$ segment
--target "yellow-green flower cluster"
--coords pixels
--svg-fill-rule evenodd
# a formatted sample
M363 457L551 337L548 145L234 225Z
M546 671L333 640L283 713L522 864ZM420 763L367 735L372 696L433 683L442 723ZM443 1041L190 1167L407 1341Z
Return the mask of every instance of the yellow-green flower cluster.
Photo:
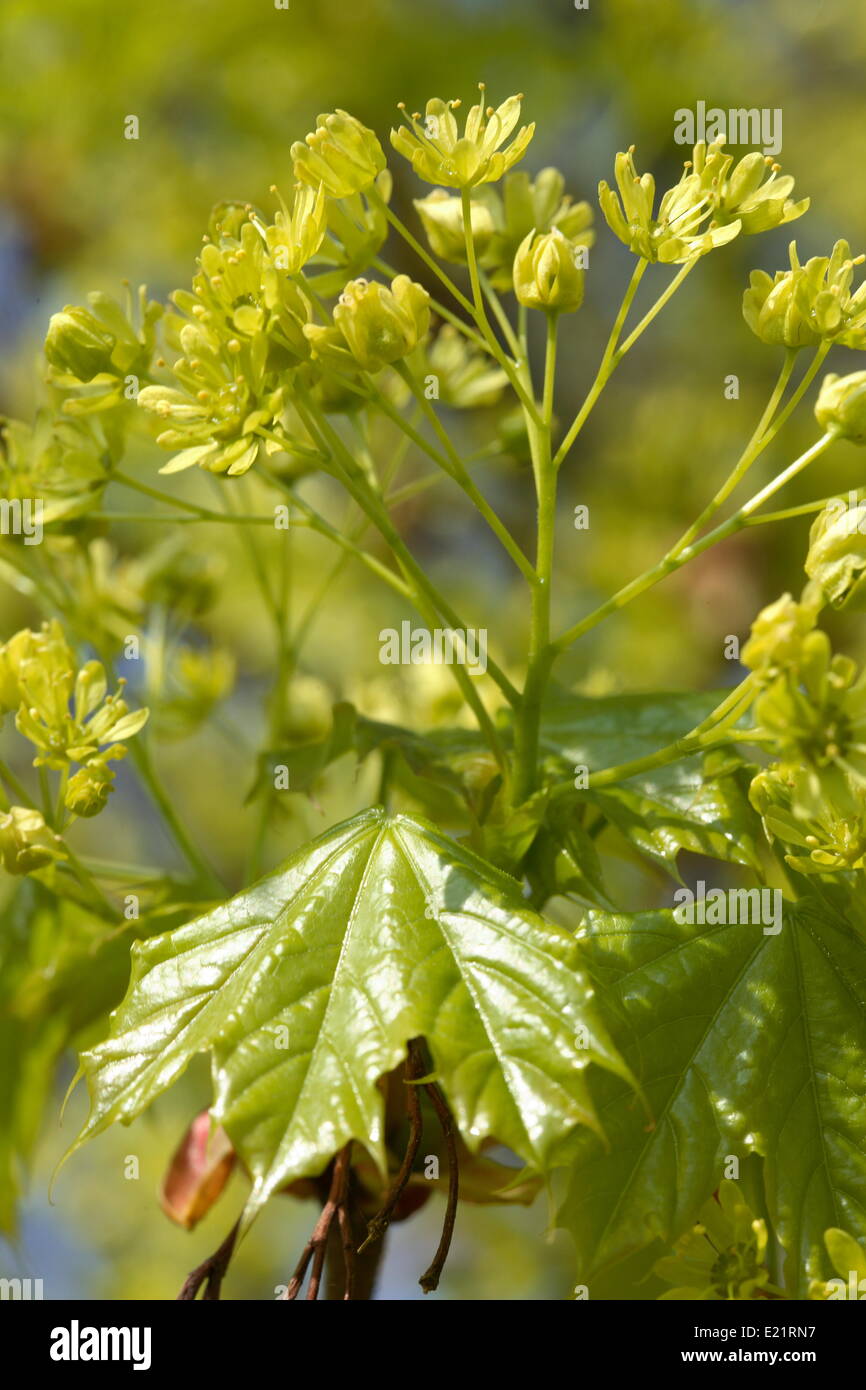
M42 408L32 424L0 417L0 492L9 499L43 499L42 520L44 524L72 520L97 505L110 476L111 464L111 444L98 423L99 417L89 414L72 418Z
M386 165L385 156L377 136L353 116L338 108L335 112L318 116L316 130L307 135L304 142L295 142L291 147L295 176L299 181L314 188L322 186L331 197L342 198L369 188Z
M794 348L814 346L827 339L855 349L866 349L866 281L852 294L851 288L855 267L863 262L863 257L852 258L847 241L838 240L830 257L813 257L801 266L793 240L789 249L790 270L776 272L772 279L765 271L756 270L751 273L749 289L744 294L743 313L748 326L765 343Z
M46 867L52 863L67 857L59 836L48 827L41 813L33 807L10 806L8 813L0 814L0 861L8 874L23 875Z
M485 85L480 83L481 100L469 110L462 135L454 112L462 105L459 100L445 101L436 97L427 102L425 117L418 113L406 117L404 104L399 104L407 123L391 131L391 143L396 150L409 160L418 176L428 183L464 190L498 180L522 158L534 134L534 124L520 128L513 140L502 148L517 127L521 112L522 94L511 97L497 108L484 105Z
M562 232L555 228L547 233L530 232L520 246L515 257L513 270L515 295L520 305L554 314L578 310L583 300L584 286L584 271L575 262L574 248Z
M768 836L786 846L785 862L803 874L825 874L866 868L866 786L834 769L818 770L788 763L759 772L752 781L749 792L751 803L762 817Z
M65 784L65 805L78 816L92 816L104 807L112 785L113 773L107 764L126 756L123 741L139 732L149 716L146 709L131 711L119 692L108 696L105 670L98 661L89 661L76 671L76 662L58 621L52 620L37 631L22 629L0 648L0 712L15 712L16 727L37 749L33 764L68 772L74 763L82 766Z
M866 592L866 495L854 491L847 499L831 498L812 524L805 567L807 575L820 590L825 600L835 607L860 607Z
M677 184L663 195L655 213L655 179L648 173L638 176L633 157L633 148L616 156L615 172L618 195L603 181L599 186L599 202L610 229L636 254L650 261L682 263L734 239L739 233L752 234L778 227L802 215L809 206L808 198L796 203L790 198L794 180L789 176L779 176L779 167L755 151L734 164L733 157L724 153L721 141L697 144Z
M317 190L307 184L295 187L291 209L275 185L270 191L277 196L281 208L275 215L273 224L265 225L253 212L249 216L263 237L275 269L296 276L319 249L325 236L328 218L324 185L320 184ZM238 265L236 252L232 258L226 258L230 266ZM252 294L258 293L258 285L247 291ZM209 273L202 257L202 269ZM252 267L246 267L248 273Z
M823 429L857 444L866 444L866 372L856 372L843 377L829 373L824 379L815 408L815 415Z
M760 612L752 624L750 636L742 650L741 657L742 664L761 675L765 681L772 680L780 673L791 668L798 668L807 655L808 638L815 628L820 604L813 601L796 601L787 593Z
M70 393L63 403L63 411L72 415L108 410L118 405L135 401L141 382L149 376L155 344L155 326L163 312L161 304L147 299L146 287L140 286L138 294L138 326L134 324L135 313L129 291L125 308L105 293L93 292L88 297L89 308L69 305L51 317L44 348L49 370L49 379L54 386Z
M380 283L361 278L346 285L333 312L333 326L307 325L305 331L316 356L339 365L359 365L364 371L375 372L407 356L427 334L430 322L429 295L425 289L405 275L398 275L392 282L390 289Z
M735 220L723 225L712 225L710 199L701 177L687 166L678 183L662 195L657 213L655 209L656 186L654 177L648 173L639 176L634 161L634 146L616 156L615 173L618 194L603 180L599 185L599 200L602 212L612 231L635 254L647 260L668 263L684 262L732 240L740 232L740 222Z
M294 190L291 205L278 194L279 208L271 224L250 207L227 206L203 248L191 291L178 290L172 298L183 317L168 318L168 338L183 354L172 364L172 383L148 387L140 394L139 405L166 421L157 443L176 454L161 471L168 473L195 466L236 477L252 468L263 449L268 453L277 447L263 438L280 420L288 397L290 374L311 355L304 329L312 319L312 302L297 281L302 269L320 250L328 228L328 205L323 184L314 189L303 184Z
M694 146L690 169L700 178L708 199L713 223L721 226L738 221L744 236L773 229L797 219L808 210L811 201L808 197L796 202L790 197L794 187L794 177L781 174L780 166L772 158L754 150L734 163L734 157L724 152L724 139L717 139L709 144L701 142Z
M782 762L797 766L811 766L818 770L835 766L858 777L866 777L866 680L849 657L833 653L826 633L816 629L802 639L801 655L796 665L782 672L766 686L755 702L754 713L757 726L771 737L771 745Z
M753 708L754 722L775 762L754 777L749 794L770 838L779 840L788 849L787 862L802 873L818 873L866 867L866 678L850 658L832 652L827 634L815 627L817 612L827 596L820 583L814 578L798 604L787 594L759 614L742 654L743 660L761 680L761 689Z
M594 241L592 208L584 201L575 203L564 191L565 179L555 168L544 168L533 181L524 171L513 171L504 177L501 190L488 183L473 189L470 207L475 256L497 290L510 290L513 286L513 265L518 250L529 234L559 231L572 246L576 264L578 250L587 251ZM456 264L465 264L467 259L462 198L439 187L423 199L414 200L432 251L440 258Z

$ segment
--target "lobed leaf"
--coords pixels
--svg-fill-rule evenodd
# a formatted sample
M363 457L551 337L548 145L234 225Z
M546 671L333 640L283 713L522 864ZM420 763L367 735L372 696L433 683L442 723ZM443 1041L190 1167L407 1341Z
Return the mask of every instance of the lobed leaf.
M794 1295L804 1297L809 1280L828 1273L823 1237L827 1227L842 1227L863 1240L866 1226L866 940L817 899L789 905L780 934L765 935L760 925L693 926L677 924L669 910L626 917L595 914L584 939L586 957L608 1011L621 1014L613 1036L634 1069L656 1119L648 1129L626 1089L604 1077L599 1085L599 1112L612 1146L609 1154L589 1136L577 1136L577 1154L561 1219L575 1237L583 1274L605 1267L659 1239L668 1245L687 1229L723 1175L723 1157L754 1152L764 1156L769 1210L778 1237L789 1254Z
M383 1096L378 1080L401 1063L410 1038L424 1036L461 1134L471 1151L495 1137L539 1173L564 1160L565 1141L578 1125L599 1127L585 1072L592 1061L628 1080L630 1072L612 1047L596 1012L573 938L526 908L516 884L424 822L371 809L331 830L293 855L281 869L187 926L134 946L132 979L127 997L113 1016L110 1038L81 1057L93 1104L78 1144L116 1120L129 1122L180 1076L196 1052L211 1052L215 1095L212 1117L223 1126L253 1176L250 1215L276 1190L301 1177L317 1174L349 1139L361 1141L384 1171Z

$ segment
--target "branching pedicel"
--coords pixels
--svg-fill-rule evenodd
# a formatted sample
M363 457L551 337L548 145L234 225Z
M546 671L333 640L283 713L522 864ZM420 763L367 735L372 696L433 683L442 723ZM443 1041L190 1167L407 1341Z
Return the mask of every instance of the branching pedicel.
M553 1167L572 1174L560 1219L574 1234L582 1290L625 1255L642 1250L681 1298L827 1297L838 1253L866 1239L864 920L857 892L866 860L866 680L817 626L823 608L848 603L864 584L866 493L768 512L767 503L839 438L866 441L866 373L827 377L818 397L816 442L720 520L722 509L802 401L831 346L866 348L866 293L847 245L777 273L754 272L743 306L748 327L783 354L777 384L743 451L698 518L659 561L561 632L551 627L557 485L612 374L707 254L803 216L791 178L758 152L736 160L718 143L696 145L678 183L657 199L654 179L623 152L598 196L606 223L636 261L584 403L563 432L554 427L559 320L582 304L593 216L556 171L518 172L535 127L520 126L521 96L489 108L484 92L463 121L459 102L434 99L391 132L391 145L434 190L415 203L429 250L393 211L387 158L376 135L344 110L319 117L316 130L292 147L296 187L274 215L233 203L216 209L190 290L177 290L167 313L140 292L138 317L101 294L52 318L45 349L57 409L34 431L8 425L3 472L11 496L44 495L48 541L41 557L7 544L3 558L29 580L47 625L18 633L0 651L0 703L37 750L42 805L0 766L9 802L0 826L4 866L116 923L124 869L80 863L69 844L75 817L103 812L116 759L147 718L107 692L118 626L80 612L62 536L82 519L111 526L127 514L102 508L108 484L138 491L163 510L140 517L169 526L232 525L242 537L273 627L277 658L246 888L230 900L160 786L146 740L137 738L136 766L185 857L203 915L169 932L143 921L130 985L105 1041L82 1056L92 1107L82 1138L137 1115L203 1050L213 1059L213 1121L222 1125L253 1185L239 1225L180 1295L216 1297L237 1239L273 1192L319 1195L324 1211L285 1296L317 1296L329 1247L346 1299L359 1293L358 1264L432 1186L419 1172L423 1094L443 1124L449 1192L444 1240L422 1286L436 1288L460 1195L469 1200L530 1200ZM496 539L526 593L529 623L525 669L517 679L504 665L494 619L485 681L458 660L448 666L477 730L405 730L337 705L330 734L301 747L286 745L286 693L313 610L292 628L288 568L269 574L255 540L282 508L399 596L433 629L468 631L459 600L435 583L394 520L398 504L434 485L461 491ZM746 677L723 696L566 697L550 688L557 661L574 643L658 582L743 528L817 512L801 598L786 594L759 614L742 654ZM760 922L682 924L669 909L627 914L612 900L603 875L607 832L671 870L681 848L747 867L755 883L785 891L785 930L763 936ZM273 792L265 783L275 753L300 793L338 756L381 753L380 805L328 831L263 880L258 878ZM527 554L484 495L436 403L461 411L511 398L519 417L503 417L489 453L527 450L538 510L535 554ZM165 476L195 467L218 477L221 508L188 501L120 471L127 434L155 420ZM229 692L232 665L185 658L201 719ZM358 519L341 525L311 503L304 481L318 473L340 482ZM408 244L425 284L394 270L386 257L389 233ZM241 478L252 474L277 500L273 515L252 511ZM491 1143L505 1144L526 1166L516 1180L484 1154ZM541 374L527 349L530 311L547 324ZM662 277L658 295L638 317L632 310L646 272ZM566 903L572 932L540 916L553 896ZM414 805L428 786L434 823L390 809ZM139 615L154 601L152 575L132 584ZM162 605L181 613L189 589L178 584ZM78 663L71 642L92 644L101 660ZM149 703L165 718L165 694L154 680ZM407 457L434 465L400 479Z

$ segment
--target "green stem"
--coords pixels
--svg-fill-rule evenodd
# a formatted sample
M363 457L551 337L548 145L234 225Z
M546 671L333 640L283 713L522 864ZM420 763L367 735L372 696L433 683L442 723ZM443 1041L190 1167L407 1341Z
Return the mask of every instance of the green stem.
M477 348L486 354L490 352L489 346L477 331L435 297L431 296L430 303L436 314L450 324L471 342ZM378 257L373 262L373 266L393 280L399 273L397 269Z
M160 811L178 846L198 879L209 887L217 889L220 896L224 896L224 886L190 839L154 769L149 748L145 740L137 739L130 744L131 754L143 783Z
M537 406L521 380L516 366L502 349L490 325L480 281L471 220L471 192L465 188L461 192L465 242L472 295L474 302L470 309L489 347L492 354L505 372L524 409L539 426L541 421Z
M765 436L769 426L775 415L795 365L797 353L796 349L788 349L786 353L779 375L766 407L754 431L728 477L696 520L683 534L673 547L672 554L686 547L697 537L734 490L763 450L769 441Z
M697 264L701 256L696 256L682 265L680 269L625 341L616 350L614 355L616 364L624 357L669 301Z
M387 542L410 585L415 605L429 623L429 613L441 614L453 629L465 630L465 626L414 558L394 526L380 499L370 491L368 483L345 445L323 414L314 422L310 416L310 405L303 392L299 390L297 406L307 428L314 436L320 429L330 447L344 485ZM501 768L506 769L505 755L498 732L472 682L472 678L462 664L456 663L447 667L460 688ZM497 666L488 658L488 672L513 704L519 699L518 693ZM337 454L343 459L342 469L336 461Z
M653 753L589 775L588 784L591 789L615 784L642 773L653 770L703 751L743 741L751 741L751 734L737 735L730 730L748 709L758 692L758 686L751 673L698 725L687 734Z
M636 264L607 341L596 375L576 416L554 457L554 467L558 469L569 452L600 395L615 366L614 357L622 329L635 295L649 262L641 257Z
M475 506L517 567L531 583L535 583L535 573L531 564L498 515L477 487L455 449L449 435L439 420L430 402L425 396L413 374L405 363L396 363L396 369L407 384L446 451L448 464L446 470Z
M479 268L479 280L486 299L492 310L502 333L519 367L526 361L524 351L520 341L505 312L500 299L485 273Z
M450 278L392 210L375 187L371 187L367 194L371 202L375 203L393 227L444 286L452 297L467 311L474 315L473 306Z
M555 533L557 478L551 455L553 392L556 360L557 316L552 314L547 317L547 334L542 424L538 430L528 420L537 492L537 531L536 582L531 591L530 633L527 676L520 707L515 723L513 786L512 792L514 804L519 805L531 795L536 783L542 704L554 656L550 641L550 617Z
M355 557L403 598L409 598L409 589L399 575L390 570L374 556L359 546L329 523L303 498L295 491L290 484L277 475L267 472L262 475L276 487L285 493L305 516L305 525L328 539L350 555Z
M669 552L655 565L626 585L598 608L560 635L553 644L559 654L610 615L709 548L750 524L754 512L767 500L822 453L836 437L828 432L754 496L726 521L698 540L675 553Z
M88 519L110 522L141 523L157 523L177 525L203 523L235 524L242 523L270 526L274 526L274 517L265 515L249 515L235 514L231 516L202 512L197 514L180 516L168 514L141 512L133 513L97 511L88 513Z

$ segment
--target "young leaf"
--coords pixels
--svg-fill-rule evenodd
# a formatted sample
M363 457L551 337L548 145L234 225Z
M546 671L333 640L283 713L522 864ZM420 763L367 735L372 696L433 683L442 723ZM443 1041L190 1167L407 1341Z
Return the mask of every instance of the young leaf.
M758 866L759 823L733 773L733 760L715 773L707 756L692 756L640 775L618 785L584 793L637 848L676 875L676 858L681 849L752 867ZM703 694L680 693L630 694L596 698L558 693L547 703L542 728L542 744L561 776L571 778L575 767L584 764L592 773L651 754L683 736L707 717L720 702L721 693Z
M514 883L425 823L372 809L332 829L253 887L187 926L134 946L131 985L106 1041L82 1057L93 1104L78 1144L116 1120L128 1122L174 1081L198 1051L212 1053L215 1100L210 1113L224 1128L253 1176L250 1215L277 1189L300 1177L317 1174L349 1139L358 1139L384 1169L380 1078L399 1064L412 1037L424 1036L461 1133L471 1151L493 1136L540 1172L563 1160L566 1137L581 1123L599 1128L585 1073L591 1060L627 1079L631 1075L612 1047L596 1014L573 939L526 908Z
M596 913L584 939L585 958L612 1016L618 1011L622 1022L613 1034L638 1077L656 1121L648 1129L625 1087L601 1077L598 1093L611 1153L588 1136L576 1136L577 1157L561 1219L575 1236L583 1277L660 1238L668 1246L695 1220L702 1204L721 1181L725 1155L763 1154L770 1216L790 1259L797 1297L828 1268L822 1235L828 1227L844 1227L861 1239L866 1235L866 942L815 899L789 906L778 935L765 935L760 925L695 926L678 924L670 911L611 917Z

